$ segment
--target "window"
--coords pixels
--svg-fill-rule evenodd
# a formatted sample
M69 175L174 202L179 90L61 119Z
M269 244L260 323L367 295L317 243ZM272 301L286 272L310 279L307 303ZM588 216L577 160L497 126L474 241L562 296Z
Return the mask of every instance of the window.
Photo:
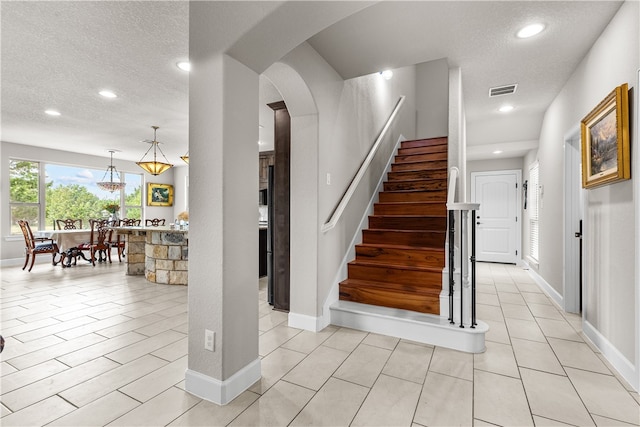
M539 259L539 202L540 196L539 173L539 163L536 162L530 166L529 173L529 182L528 186L530 197L530 210L529 214L530 236L530 257L534 259L537 263Z
M121 211L133 218L140 218L142 211L142 174L126 174L126 184L125 191L112 193L98 188L96 183L104 174L104 170L12 159L10 165L11 234L21 234L16 222L20 219L28 220L32 229L54 229L55 219L74 218L82 219L84 228L88 227L90 218L104 218L110 214L104 209L106 204L116 204L121 207Z
M28 221L32 229L38 229L40 222L40 166L39 162L11 159L9 168L10 190L10 208L11 234L21 234L17 221L23 219Z

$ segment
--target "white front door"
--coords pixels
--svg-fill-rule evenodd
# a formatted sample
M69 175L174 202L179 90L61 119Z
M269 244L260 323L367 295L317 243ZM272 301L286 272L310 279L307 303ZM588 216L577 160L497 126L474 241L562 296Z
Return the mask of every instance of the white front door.
M520 213L519 200L521 171L515 170L513 171L479 172L471 174L472 182L472 201L481 205L476 214L476 261L511 263L517 263L520 257Z

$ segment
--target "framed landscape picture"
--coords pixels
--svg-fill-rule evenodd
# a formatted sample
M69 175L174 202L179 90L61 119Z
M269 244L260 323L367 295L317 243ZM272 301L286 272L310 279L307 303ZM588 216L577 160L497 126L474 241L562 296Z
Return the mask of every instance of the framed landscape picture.
M617 87L586 116L581 122L582 166L582 176L583 188L592 188L630 178L629 106L628 101L628 87L626 83Z
M147 183L147 206L172 206L174 197L174 190L172 185L168 184Z

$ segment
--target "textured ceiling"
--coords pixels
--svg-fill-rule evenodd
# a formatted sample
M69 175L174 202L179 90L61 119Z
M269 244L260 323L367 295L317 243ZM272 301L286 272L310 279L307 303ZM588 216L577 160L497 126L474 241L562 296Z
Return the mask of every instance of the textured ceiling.
M124 1L67 2L63 1L25 2L1 1L1 85L2 103L0 137L3 141L50 147L108 157L107 148L119 149L118 158L137 161L148 146L140 141L153 137L151 125L159 125L158 138L170 162L178 162L188 145L188 75L176 68L175 63L188 57L189 2ZM613 1L491 2L422 1L390 2L332 4L330 13L317 14L325 17L349 16L313 36L308 42L345 78L447 57L450 65L462 67L470 159L484 157L496 147L504 147L505 155L518 156L535 146L544 111L622 3ZM236 28L246 14L249 26L263 15L286 10L290 20L299 12L301 23L315 10L328 12L327 2L307 2L304 7L283 7L283 3L220 2L220 6L221 22L233 22ZM527 40L515 39L514 34L523 25L533 20L544 22L548 27L540 36ZM244 36L234 48L238 56L251 51L247 39L270 38L264 22ZM487 95L490 86L519 83L517 94L490 100ZM208 37L219 35L218 43L230 39L229 28L213 26ZM517 107L509 116L498 113L497 108L506 101ZM98 91L107 88L117 92L118 98L109 100L98 95ZM261 96L271 102L278 93L271 88L261 88ZM53 118L42 113L46 109L58 109L63 116ZM309 29L298 23L300 35ZM259 138L268 140L263 129Z

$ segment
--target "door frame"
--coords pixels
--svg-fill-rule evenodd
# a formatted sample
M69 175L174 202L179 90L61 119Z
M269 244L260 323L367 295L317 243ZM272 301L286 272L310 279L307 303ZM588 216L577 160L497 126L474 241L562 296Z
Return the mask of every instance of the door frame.
M563 201L564 199L563 252L563 307L566 312L580 313L580 297L582 290L579 274L582 270L582 285L585 281L584 257L580 261L580 240L574 234L577 230L576 218L582 219L582 237L583 241L586 228L586 219L584 215L584 206L585 196L581 181L581 160L580 156L581 146L580 126L576 125L565 135L563 148L564 154ZM577 149L577 157L571 150ZM584 292L582 306L584 307Z
M516 211L517 215L516 238L515 246L517 252L515 265L523 266L522 259L522 229L523 225L522 220L523 216L522 203L522 169L510 169L508 170L497 170L491 171L471 172L471 200L475 202L475 177L482 176L516 174L516 183L517 187L516 198Z

